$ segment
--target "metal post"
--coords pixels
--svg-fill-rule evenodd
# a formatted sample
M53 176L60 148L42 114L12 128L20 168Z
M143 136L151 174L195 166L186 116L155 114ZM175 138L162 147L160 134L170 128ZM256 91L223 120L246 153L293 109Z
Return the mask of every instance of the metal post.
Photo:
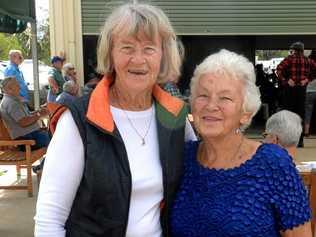
M37 36L36 21L32 22L31 23L32 41L32 53L33 71L33 76L34 94L34 108L39 110L40 106L39 87L39 76L38 63L37 44Z

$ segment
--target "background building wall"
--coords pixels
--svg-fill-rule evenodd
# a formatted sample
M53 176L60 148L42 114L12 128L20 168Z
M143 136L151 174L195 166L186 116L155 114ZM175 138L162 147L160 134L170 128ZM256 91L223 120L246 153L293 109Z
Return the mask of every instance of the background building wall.
M51 54L54 55L66 56L66 62L70 62L74 64L76 68L80 85L83 85L84 81L83 64L83 57L82 32L81 9L81 0L49 0L49 7L50 33L51 47Z

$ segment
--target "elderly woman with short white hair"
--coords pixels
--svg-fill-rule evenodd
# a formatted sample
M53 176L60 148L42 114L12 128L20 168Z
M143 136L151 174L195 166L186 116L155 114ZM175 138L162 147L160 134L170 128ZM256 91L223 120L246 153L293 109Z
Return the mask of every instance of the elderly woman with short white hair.
M184 103L161 89L158 84L167 81L171 75L179 75L182 62L175 33L167 17L159 8L144 4L124 4L109 15L104 25L97 50L98 70L104 77L90 94L80 98L73 103L65 113L62 109L56 111L51 124L51 128L59 120L47 154L40 187L35 220L35 236L53 236L90 237L94 236L119 237L132 237L139 236L154 237L169 236L168 213L182 175L184 141L195 138L193 131L186 119L187 109Z
M265 138L263 142L277 144L286 149L291 157L295 159L297 149L296 148L299 142L300 137L303 129L302 126L302 120L299 115L290 111L286 110L282 110L272 115L267 121L264 134L263 134Z
M253 64L244 57L228 50L223 50L209 56L196 68L191 83L192 96L191 101L194 124L203 141L188 143L186 147L184 176L171 213L172 237L231 236L273 237L280 236L311 237L311 230L310 221L311 215L306 191L291 159L286 151L274 144L263 144L245 137L243 131L250 123L260 106L260 95L258 89L255 85L255 74Z

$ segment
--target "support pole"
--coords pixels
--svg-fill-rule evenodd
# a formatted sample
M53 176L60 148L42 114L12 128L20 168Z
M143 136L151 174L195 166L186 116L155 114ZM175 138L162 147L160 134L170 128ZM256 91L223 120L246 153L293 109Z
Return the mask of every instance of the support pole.
M37 44L37 36L36 21L32 22L31 23L32 41L32 53L33 71L33 76L34 94L34 107L36 110L39 109L40 105L40 96L39 91L40 87L39 86L39 76L38 63Z

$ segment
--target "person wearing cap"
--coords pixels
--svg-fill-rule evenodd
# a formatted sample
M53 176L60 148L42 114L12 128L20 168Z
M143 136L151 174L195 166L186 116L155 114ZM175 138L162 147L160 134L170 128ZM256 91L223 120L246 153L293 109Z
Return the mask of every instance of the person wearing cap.
M62 74L62 70L64 59L58 56L53 56L51 60L52 68L49 70L48 75L49 89L47 98L47 102L56 102L56 99L58 95L62 93L63 89L63 85L65 82L65 80Z
M63 65L64 77L65 81L73 80L73 81L77 83L77 76L75 68L73 64L71 63L67 63Z
M285 98L284 101L284 109L291 111L298 114L304 121L305 113L305 107L306 87L311 79L311 70L316 69L316 63L307 57L304 56L304 44L301 42L294 42L290 47L290 55L283 60L277 67L277 72L278 78L283 86L284 93L283 94ZM304 147L303 138L303 132L298 143L298 147Z
M4 77L15 77L19 84L20 88L20 92L19 96L21 97L23 102L28 103L30 99L29 98L29 91L22 72L19 68L19 65L23 62L23 58L22 53L20 50L16 50L14 49L9 51L9 56L10 64L5 68L4 73Z
M2 100L0 104L0 109L1 117L4 123L8 130L9 134L12 139L30 139L35 140L36 144L31 149L37 149L43 147L47 147L50 141L47 131L43 131L40 127L38 121L43 117L48 115L48 110L44 107L37 111L30 112L26 104L22 102L19 95L20 93L20 89L19 82L13 77L8 77L1 81L1 89L4 95Z

